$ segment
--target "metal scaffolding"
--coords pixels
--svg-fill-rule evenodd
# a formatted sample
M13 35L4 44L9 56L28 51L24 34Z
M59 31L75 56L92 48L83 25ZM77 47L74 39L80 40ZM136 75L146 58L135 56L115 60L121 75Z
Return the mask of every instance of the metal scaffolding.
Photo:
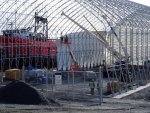
M107 65L112 65L116 60L115 56L112 53L110 47L109 49L96 39L98 36L97 30L108 42L109 46L115 50L126 58L130 57L130 64L135 65L144 65L144 62L149 61L150 57L149 48L149 34L150 21L149 23L150 15L149 17L150 8L146 6L142 5L126 0L62 0L2 0L0 6L0 26L1 36L4 30L23 29L30 29L32 33L34 30L35 24L34 17L35 12L43 18L47 18L48 24L47 30L48 34L48 39L53 39L57 46L57 66L59 70L68 70L72 62L66 47L60 43L60 39L61 35L65 36L66 34L70 39L71 43L70 45L73 52L76 58L78 63L84 68L92 68L101 65L103 62L103 60L106 60ZM43 61L42 55L40 59L39 54L33 57L29 54L28 56L16 56L7 55L7 48L10 52L12 48L8 49L10 47L4 47L1 51L1 68L4 68L7 63L9 64L8 68L15 67L19 67L19 65L23 65L23 63L19 64L20 60L16 60L21 57L29 59L26 61L24 60L20 62L30 62L26 64L30 64L34 59L36 63L39 59L41 63L36 64L39 65L44 65L40 67L45 67L49 64L49 60ZM64 13L80 25L85 28L83 29L79 26L70 20L65 16L61 14ZM19 44L12 47L17 46L15 51L21 51L19 50L22 45L18 43ZM43 28L39 26L38 28L38 32L42 32ZM42 51L43 46L42 44L37 47ZM49 59L49 54L45 56ZM9 62L4 62L6 58ZM84 18L87 17L88 21ZM86 29L89 33L84 30ZM3 44L0 45L3 46Z

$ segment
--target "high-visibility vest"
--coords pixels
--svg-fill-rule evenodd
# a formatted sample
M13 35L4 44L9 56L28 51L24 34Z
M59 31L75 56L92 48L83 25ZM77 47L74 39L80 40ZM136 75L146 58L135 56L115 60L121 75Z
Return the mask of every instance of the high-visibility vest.
M91 88L95 88L95 83L93 82L89 82L89 87Z

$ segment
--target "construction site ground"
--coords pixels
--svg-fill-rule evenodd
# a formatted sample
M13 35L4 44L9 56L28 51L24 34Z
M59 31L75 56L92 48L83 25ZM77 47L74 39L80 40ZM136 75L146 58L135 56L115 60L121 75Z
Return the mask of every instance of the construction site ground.
M108 97L110 98L105 97L103 100L103 102L100 106L99 102L99 98L96 96L92 96L88 94L83 96L77 95L79 94L74 93L74 95L71 94L66 96L61 93L57 92L56 94L52 94L57 98L55 98L58 103L60 103L60 106L39 105L23 105L9 104L5 104L1 103L0 106L0 113L50 113L48 112L55 113L150 113L150 97L149 99L150 91L149 93L150 87L147 88L131 95L122 99L115 99ZM53 95L48 95L50 98ZM72 97L73 95L74 97L74 98Z
M141 100L137 100L119 99L114 99L106 98L108 99L104 99L104 101L102 104L102 105L95 104L91 104L91 102L85 102L77 101L73 103L71 101L70 103L67 101L61 101L62 105L63 106L57 107L53 106L49 106L33 105L22 105L0 104L0 113L50 113L48 112L55 113L150 113L150 103ZM93 100L90 101L94 101L94 98Z

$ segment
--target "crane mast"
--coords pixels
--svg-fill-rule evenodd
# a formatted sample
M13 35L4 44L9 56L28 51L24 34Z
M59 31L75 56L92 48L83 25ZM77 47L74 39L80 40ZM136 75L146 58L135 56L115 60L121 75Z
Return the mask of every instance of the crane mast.
M114 30L110 23L107 19L106 16L102 15L104 16L102 16L105 21L106 21L112 32L115 36L117 40L121 46L123 51L127 58L129 57L129 55L126 50L121 41L118 37L118 36Z
M61 16L62 15L66 17L71 21L82 29L88 34L91 36L92 36L98 39L102 45L103 45L114 55L117 60L120 60L118 59L123 58L123 56L113 48L112 48L102 35L100 35L96 36L96 35L89 31L84 27L71 18L63 12L62 12ZM89 21L88 22L92 25ZM97 30L95 31L99 32ZM93 27L94 27L94 26L93 25ZM98 34L99 34L100 33L98 33Z

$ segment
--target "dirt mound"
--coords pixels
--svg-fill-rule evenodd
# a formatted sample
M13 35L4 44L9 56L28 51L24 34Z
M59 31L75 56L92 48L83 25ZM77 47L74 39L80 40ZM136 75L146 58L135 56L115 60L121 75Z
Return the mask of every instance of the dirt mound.
M46 105L51 104L55 104L55 100L54 102L51 98L51 100L49 100L46 98L34 88L28 84L25 83L21 81L14 81L5 86L1 88L0 89L0 102L3 103L16 104L20 104L35 105L43 104Z
M150 102L150 90L146 92L148 93L145 94L145 96L144 100Z

